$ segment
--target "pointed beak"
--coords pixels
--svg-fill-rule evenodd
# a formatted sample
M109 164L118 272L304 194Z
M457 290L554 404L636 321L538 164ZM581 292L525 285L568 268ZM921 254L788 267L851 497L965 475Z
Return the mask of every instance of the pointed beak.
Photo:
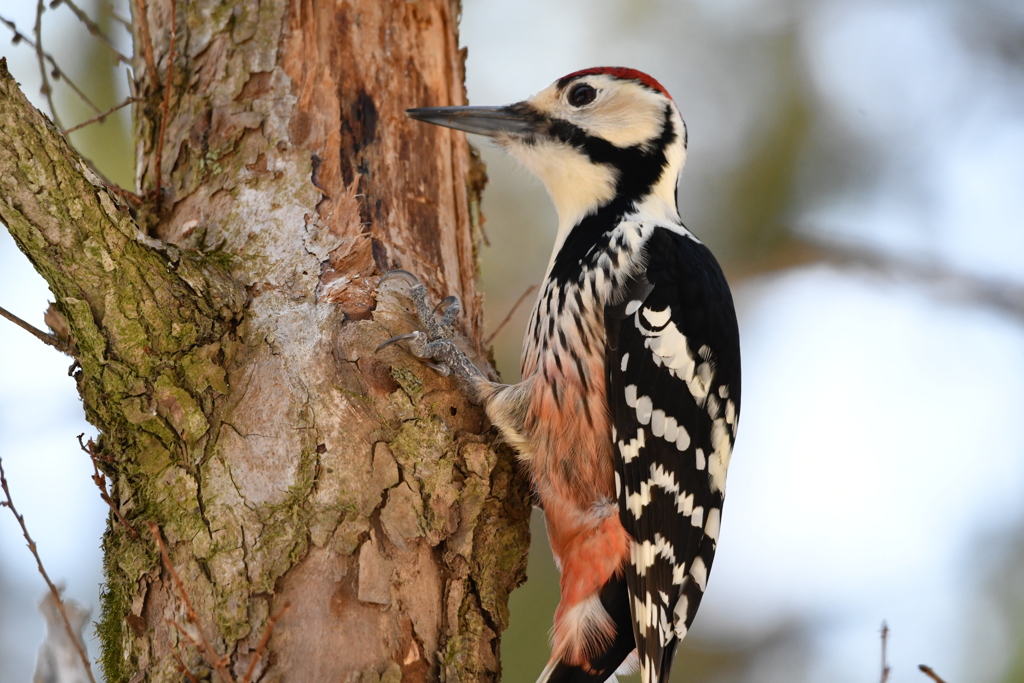
M406 110L407 116L416 120L484 136L493 137L503 134L518 136L527 134L536 130L536 115L532 116L522 107L515 105L490 107L484 106L435 107L414 108Z

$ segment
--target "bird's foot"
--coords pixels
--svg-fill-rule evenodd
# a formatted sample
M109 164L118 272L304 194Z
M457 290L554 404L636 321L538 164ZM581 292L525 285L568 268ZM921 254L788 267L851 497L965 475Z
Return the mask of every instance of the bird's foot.
M424 331L419 330L391 337L377 347L376 352L392 344L403 342L410 353L441 374L447 376L453 373L472 387L475 379L482 376L480 372L456 345L452 339L454 320L462 307L458 297L450 296L431 306L427 289L413 274L403 270L392 270L380 278L378 286L391 279L401 279L411 285L409 294L415 306L419 322Z

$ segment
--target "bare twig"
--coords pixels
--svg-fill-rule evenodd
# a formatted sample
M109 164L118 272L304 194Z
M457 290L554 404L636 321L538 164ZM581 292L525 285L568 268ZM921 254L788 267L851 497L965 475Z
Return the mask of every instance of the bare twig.
M37 568L47 585L55 601L56 606L64 623L68 636L75 646L82 661L90 681L95 683L88 656L79 639L71 625L58 589L53 583L46 572L38 553L36 544L31 537L28 531L22 515L18 513L14 505L2 465L2 458L0 458L0 486L5 496L5 500L0 501L0 507L7 507L15 517L21 529L29 549L37 563Z
M102 112L81 89L60 69L52 55L42 50L43 56L52 68L52 74L67 84L80 98L85 103L97 113ZM20 42L24 42L30 47L38 52L40 49L35 41L25 34L21 33L17 28L16 24L12 21L0 16L0 22L7 26L14 34L12 42L16 44Z
M123 25L124 28L131 32L132 30L132 24L130 20L118 14L112 3L107 3L106 7L108 12L113 19Z
M68 7L86 27L90 34L100 39L103 43L114 55L120 61L130 65L130 59L124 55L116 48L111 40L105 35L97 24L82 10L71 0L52 0L50 6L53 9L62 4Z
M42 81L41 92L46 96L53 123L59 128L63 127L57 114L52 95L52 90L47 73L44 56L41 31L42 21L42 15L45 9L43 0L38 0L37 4L36 19L34 27L35 45L40 74ZM59 72L55 70L54 75L55 79L59 78Z
M105 475L100 470L98 464L99 460L108 460L97 454L95 442L91 438L87 444L82 441L84 434L78 434L78 441L82 450L89 455L94 467L94 472L92 479L99 489L102 500L107 503L121 524L133 539L138 540L139 535L135 528L128 522L110 496L107 488Z
M151 521L148 526L160 550L163 563L180 595L186 608L186 615L188 620L196 630L198 634L198 640L194 639L178 622L172 622L175 627L199 649L202 655L215 670L225 683L234 683L233 678L228 671L226 658L219 656L205 636L196 611L181 579L170 560L168 549L162 538L159 527Z
M885 683L888 681L890 673L890 667L887 662L887 641L889 630L887 623L883 620L881 631L881 683Z
M35 327L19 318L0 306L0 316L7 319L27 331L41 341L70 356L74 355L73 349L70 345L59 338L53 335L43 332Z
M155 193L159 199L162 186L162 156L166 126L169 113L172 82L174 65L176 32L176 0L171 0L170 5L171 17L170 38L166 81L164 97L162 104L162 113L157 144L156 157L156 174Z
M917 668L932 679L937 683L945 683L945 681L941 678L927 665L922 664Z
M250 683L256 667L262 656L267 643L277 622L290 607L290 603L286 601L279 611L269 617L266 627L254 653L253 657L241 683Z
M63 131L63 135L67 135L80 129L97 122L103 122L107 116L134 102L141 101L140 98L127 97L124 101L99 115Z
M172 649L172 653L178 664L178 671L186 676L191 683L199 683L198 679L190 672L187 666L178 652L177 649Z
M156 68L153 46L149 29L148 17L145 0L136 0L136 6L138 15L137 21L142 41L143 53L147 68L147 77L152 79L153 84L158 82L158 74Z
M509 311L505 318L499 324L494 330L484 341L485 345L489 345L491 342L509 322L521 304L525 301L528 296L539 287L535 284L527 288Z

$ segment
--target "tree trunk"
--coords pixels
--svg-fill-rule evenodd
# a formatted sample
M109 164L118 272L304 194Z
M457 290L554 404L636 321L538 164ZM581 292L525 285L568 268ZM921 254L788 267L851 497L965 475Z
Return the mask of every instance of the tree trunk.
M80 368L75 375L89 420L100 430L99 449L114 483L114 500L139 537L113 519L104 540L106 578L100 633L107 682L181 680L177 655L198 678L214 664L195 647L183 601L144 523L156 521L206 638L237 679L243 679L271 617L288 604L259 659L256 678L266 681L474 681L499 679L498 636L508 623L507 593L524 579L528 534L528 490L508 449L498 449L481 409L469 404L454 384L393 346L375 355L379 342L415 327L402 286L374 287L381 272L400 267L419 275L436 298L456 293L463 302L463 348L482 366L482 309L476 286L480 170L472 165L463 135L407 121L405 107L464 103L462 56L457 49L457 3L446 0L292 0L178 2L167 0L133 1L135 28L137 182L146 199L132 209L97 180L47 120L29 105L0 61L0 217L54 292L57 308L68 318ZM162 146L159 141L169 68L171 88ZM171 24L178 34L170 65ZM152 70L143 26L152 41Z

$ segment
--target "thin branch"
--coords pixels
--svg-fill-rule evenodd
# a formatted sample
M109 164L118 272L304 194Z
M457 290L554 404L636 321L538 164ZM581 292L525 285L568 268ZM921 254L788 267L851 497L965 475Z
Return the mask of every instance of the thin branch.
M193 675L191 674L181 656L176 649L172 649L172 653L178 664L178 670L186 676L191 683L199 683L198 679Z
M59 128L63 127L58 116L54 103L52 95L52 88L50 84L44 59L41 30L42 22L42 15L45 10L43 0L37 0L36 20L34 25L35 45L40 74L42 81L41 91L46 97L51 114L52 121ZM59 72L55 70L54 75L55 79L59 77Z
M156 154L156 174L155 193L159 199L162 186L162 158L166 126L169 112L174 63L174 54L176 35L176 0L171 0L170 4L171 16L170 39L166 82L162 110Z
M90 681L96 683L93 675L88 657L83 646L71 625L58 589L53 583L46 572L37 550L36 544L31 537L27 529L23 516L19 514L13 503L9 487L4 472L1 457L0 459L0 485L7 500L0 501L0 507L8 507L20 526L29 549L37 563L37 568L47 585L54 598L55 603L63 621L68 635L78 652Z
M262 656L267 643L277 622L290 607L290 603L286 601L280 610L273 615L269 617L266 627L254 653L253 657L241 683L250 683L255 672L256 667Z
M97 24L82 10L71 0L51 0L50 9L53 9L62 4L68 7L86 27L90 34L100 39L106 47L110 49L118 60L127 64L131 63L128 57L124 55L116 48L111 40L105 35Z
M887 641L889 630L887 623L883 620L881 631L881 683L887 683L890 673L890 667L887 662Z
M922 664L917 668L932 679L937 683L945 683L945 681L941 678L927 665Z
M88 120L63 131L64 136L97 122L102 123L107 116L134 102L143 101L139 98L128 97L124 101L103 113Z
M42 50L43 56L50 64L53 70L52 72L55 78L62 80L91 108L97 113L102 112L81 89L60 69L52 55ZM17 44L23 41L34 50L39 51L38 44L28 36L18 30L16 24L12 21L0 16L0 22L7 26L13 33L12 43Z
M149 29L148 17L145 0L136 0L136 4L138 15L138 25L141 36L143 49L143 53L147 68L147 76L152 79L155 84L158 80L158 74L156 68L153 46Z
M102 500L107 503L121 524L135 541L139 539L139 535L135 528L128 522L110 496L107 488L105 475L100 470L98 464L99 460L104 459L96 451L96 445L91 438L86 445L81 438L85 435L80 433L77 438L82 450L89 455L94 468L94 473L92 479L99 489Z
M0 316L7 319L27 331L41 341L70 356L74 355L72 347L61 339L53 335L43 332L35 327L19 318L0 306Z
M491 342L509 322L521 304L525 301L528 296L539 287L535 284L527 288L509 311L505 317L488 337L484 341L485 346L490 344Z
M168 549L162 538L159 528L154 522L150 522L148 526L160 550L163 563L180 595L185 605L187 618L198 633L198 641L188 634L181 625L176 622L172 622L187 638L195 644L209 664L214 668L225 683L234 683L233 679L226 667L225 658L219 656L206 638L197 614L181 579L170 560Z
M125 18L118 14L113 5L113 3L106 3L106 8L110 16L116 21L123 25L123 27L131 33L133 28L130 20Z

